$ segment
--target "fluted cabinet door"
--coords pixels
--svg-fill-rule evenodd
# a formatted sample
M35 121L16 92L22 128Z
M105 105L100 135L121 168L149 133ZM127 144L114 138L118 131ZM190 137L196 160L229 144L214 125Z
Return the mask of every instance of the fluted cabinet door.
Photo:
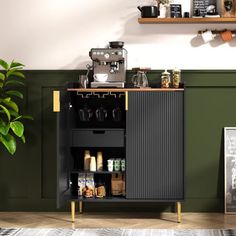
M128 92L128 105L126 131L126 148L127 170L126 190L127 194L127 199L142 199L165 200L180 200L184 198L184 91L157 91L153 92Z

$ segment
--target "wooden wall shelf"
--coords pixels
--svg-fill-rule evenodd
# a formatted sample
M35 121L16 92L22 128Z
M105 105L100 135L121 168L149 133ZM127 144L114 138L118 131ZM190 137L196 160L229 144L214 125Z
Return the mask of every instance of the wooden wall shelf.
M236 23L236 17L230 17L232 18L227 17L229 18L139 18L138 21L141 24L190 24L197 23L195 24L204 23Z

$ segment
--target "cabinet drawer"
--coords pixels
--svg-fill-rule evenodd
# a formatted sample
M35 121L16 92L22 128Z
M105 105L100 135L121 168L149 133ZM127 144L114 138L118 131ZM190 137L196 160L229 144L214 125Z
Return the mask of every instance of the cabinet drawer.
M77 130L72 130L71 140L71 144L72 146L83 147L124 147L124 129L75 129Z

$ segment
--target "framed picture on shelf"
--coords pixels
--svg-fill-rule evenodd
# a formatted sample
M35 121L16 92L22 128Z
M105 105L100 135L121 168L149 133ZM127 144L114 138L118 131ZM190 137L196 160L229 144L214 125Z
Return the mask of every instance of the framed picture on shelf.
M235 17L236 15L236 0L221 0L221 17Z
M171 18L182 18L182 11L181 4L170 4L170 14Z
M225 214L236 214L236 127L225 127L224 130L224 175L225 182L224 180L225 185L225 189L224 194L225 202L224 207L225 205Z
M206 15L206 9L209 4L209 0L193 0L193 16L200 17L202 17Z

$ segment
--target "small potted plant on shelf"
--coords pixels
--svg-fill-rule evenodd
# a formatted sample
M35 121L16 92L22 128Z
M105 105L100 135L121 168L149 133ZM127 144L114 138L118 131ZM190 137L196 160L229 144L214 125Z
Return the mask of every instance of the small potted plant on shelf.
M165 18L170 17L170 6L171 0L155 0L157 1L157 5L159 9L159 16L157 17L161 18Z
M9 65L6 61L0 59L0 142L7 151L12 155L16 152L16 140L17 138L21 139L23 143L25 143L24 128L25 126L23 122L24 119L34 119L30 116L21 114L19 106L20 100L24 99L23 98L23 94L21 91L21 87L25 85L25 77L21 70L24 68L24 65L20 63L13 60Z

